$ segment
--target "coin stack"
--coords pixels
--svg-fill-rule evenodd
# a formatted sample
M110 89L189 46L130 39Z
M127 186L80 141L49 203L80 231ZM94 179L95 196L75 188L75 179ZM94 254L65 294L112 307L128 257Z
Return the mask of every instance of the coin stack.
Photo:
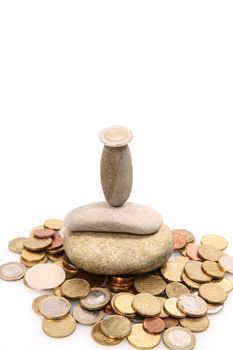
M84 325L92 325L91 335L95 341L104 345L112 345L120 343L126 338L131 345L137 348L144 349L152 348L158 345L161 339L170 350L190 350L194 348L196 343L195 333L203 331L208 328L212 315L221 312L228 295L233 290L233 284L227 274L233 274L233 258L225 253L227 242L224 238L218 235L206 235L202 237L200 244L195 243L194 235L190 231L183 229L173 229L174 253L167 263L157 270L146 274L113 276L95 275L79 269L72 263L64 253L62 243L62 231L63 223L59 220L45 220L43 225L30 230L30 237L21 237L10 240L9 249L14 252L20 254L20 262L10 262L0 266L0 278L9 281L18 280L24 278L25 286L38 290L46 290L47 292L37 297L32 304L33 310L44 317L41 327L48 336L59 338L68 336L74 332L77 322Z

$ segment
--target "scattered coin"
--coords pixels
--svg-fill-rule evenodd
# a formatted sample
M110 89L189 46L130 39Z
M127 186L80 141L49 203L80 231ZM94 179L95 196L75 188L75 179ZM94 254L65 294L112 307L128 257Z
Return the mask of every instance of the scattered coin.
M211 281L212 277L211 277L205 273L204 272L202 268L202 262L196 261L189 261L185 266L184 270L186 275L191 279L196 282L202 283L206 283Z
M185 294L178 297L177 305L178 307L181 311L189 316L194 317L199 317L204 316L207 312L207 305L205 301L201 297L188 293L190 294Z
M45 228L44 227L43 225L38 225L36 226L31 228L30 231L30 236L33 237L34 231L41 229Z
M85 280L77 278L73 278L75 279L70 279L64 282L61 287L61 291L63 296L73 300L84 298L86 296L87 296L90 291L90 287L89 283Z
M189 257L183 256L177 256L170 262L172 262L176 264L182 264L180 265L185 266L186 263L190 261Z
M143 316L149 316L147 317L159 315L158 314L162 311L162 306L160 300L156 297L148 293L140 293L136 295L135 294L132 304L133 309L139 314Z
M28 250L24 248L21 255L22 259L26 260L28 262L36 262L40 261L45 258L46 255L45 252L33 252Z
M201 284L192 280L184 273L182 275L182 281L189 287L195 289L199 289Z
M171 350L191 350L195 347L196 341L194 334L189 330L186 328L177 327L173 327L168 329L163 333L163 341L166 346Z
M55 230L59 230L64 227L64 225L63 221L56 219L48 219L44 221L44 227L50 229Z
M62 295L61 291L61 287L59 285L57 288L56 286L53 290L54 294L57 296L61 297Z
M43 250L51 244L52 240L51 238L40 239L38 238L33 237L29 237L25 239L24 243L24 247L29 250L32 251L38 251Z
M169 298L174 297L178 297L183 294L189 293L189 289L183 284L179 282L172 282L168 284L166 288L166 294Z
M9 242L8 246L9 250L15 253L19 253L18 254L22 253L22 251L24 247L24 242L26 238L27 237L20 237L13 239Z
M101 325L102 321L98 322L93 326L91 333L93 339L98 343L102 345L115 345L120 343L125 338L117 339L113 339L108 337L104 335L101 329Z
M47 253L47 255L48 259L52 261L52 262L63 261L63 257L64 253L62 252L59 254L51 254Z
M184 269L182 264L170 262L169 262L162 266L161 271L162 276L168 281L172 282L181 282L181 276L183 272Z
M219 259L219 264L222 269L226 272L233 274L233 258L232 256L224 255Z
M233 289L233 285L232 281L226 278L224 278L220 281L215 283L225 289L226 292L228 293L232 291Z
M171 231L174 233L175 233L183 235L185 238L187 243L191 243L195 241L195 238L193 234L189 231L185 229L175 229Z
M167 313L171 316L175 318L182 318L186 317L186 314L181 311L177 306L177 304L178 298L171 298L167 299L164 305L164 307Z
M132 330L130 334L128 335L127 339L129 343L133 346L138 349L146 350L147 349L151 349L155 347L160 343L161 339L161 338L160 334L151 334L145 331L142 323L137 323L132 326Z
M49 246L47 246L47 252L51 254L55 252L55 254L56 254L62 251L63 249L63 239L59 234L55 234L52 239ZM59 249L60 248L62 249Z
M45 257L40 260L36 261L28 261L24 259L23 258L21 255L20 261L22 264L29 268L33 267L34 266L39 263L46 263L48 259L47 256L43 256Z
M76 328L76 322L72 316L71 315L67 315L63 318L58 320L50 320L45 318L43 321L42 326L43 331L49 336L51 337L58 338L62 338L68 336L74 332Z
M97 310L102 308L106 305L107 305L111 298L111 294L110 293L107 289L98 287L94 287L93 289L92 287L88 295L80 300L80 303L82 307L88 310Z
M73 316L75 320L81 324L86 325L92 325L102 320L104 316L104 312L103 310L99 310L91 311L85 309L79 304L75 306L73 310Z
M202 259L198 254L198 250L200 246L200 245L193 243L189 243L186 247L185 251L186 255L187 256L191 259L197 261L202 261Z
M204 259L204 260L215 261L215 262L219 260L219 259L222 255L222 251L219 249L211 245L203 244L198 248L198 253L200 257Z
M50 296L46 298L45 298L40 302L39 307L39 311L41 315L48 319L58 319L62 318L69 313L71 306L70 302L66 299L62 297L54 296Z
M160 276L154 275L148 275L136 279L134 283L135 289L140 293L149 293L153 295L158 295L162 293L165 289L166 287L166 283Z
M63 256L63 265L71 269L77 269L77 266L72 263L69 259L65 253Z
M179 324L179 320L175 318L171 317L167 317L163 319L163 320L165 324L165 328L168 328L175 327Z
M56 232L55 230L43 228L38 229L33 231L33 236L37 238L50 238L54 236Z
M28 270L25 275L25 279L27 284L30 288L38 290L47 289L52 289L58 286L65 281L65 272L60 267L55 264L37 264Z
M124 292L117 294L114 298L114 308L121 314L125 316L133 316L135 315L135 311L132 306L132 302L134 298L134 295L130 293Z
M0 266L0 278L7 281L15 281L20 279L23 278L26 272L26 269L24 265L20 263L16 262L9 262Z
M145 318L143 324L143 328L148 332L153 334L154 333L161 333L165 328L165 323L162 318L156 317L148 317L150 318Z
M214 278L219 279L223 278L224 276L224 272L219 265L219 264L213 261L204 261L202 264L202 268L205 273Z
M126 317L119 315L112 315L103 320L100 325L101 326L101 330L104 335L110 338L117 339L125 337L130 334L132 327L131 323Z
M179 321L182 327L188 328L190 331L195 332L201 332L206 330L209 326L209 320L207 316L202 316L204 317L193 318L189 317L189 318L180 319L180 321Z
M207 314L216 314L222 311L222 310L224 306L224 304L211 304L207 303L207 309L208 307Z
M187 242L187 241L184 235L183 235L179 233L174 233L174 231L172 236L173 238L173 249L177 250L180 249L184 248L186 246Z
M39 313L39 305L41 301L50 296L49 294L44 294L46 295L42 295L38 297L33 300L32 307L35 313Z
M227 248L228 244L228 242L221 236L214 234L210 234L203 236L200 243L210 245L215 247L221 250L223 250Z
M202 285L199 290L199 295L209 303L214 304L220 304L224 302L227 298L227 293L225 290L225 289L218 285L213 283L209 283Z
M161 318L165 318L169 316L165 310L164 307L165 301L168 300L164 297L157 296L157 298L161 305L161 310L159 314L157 316Z

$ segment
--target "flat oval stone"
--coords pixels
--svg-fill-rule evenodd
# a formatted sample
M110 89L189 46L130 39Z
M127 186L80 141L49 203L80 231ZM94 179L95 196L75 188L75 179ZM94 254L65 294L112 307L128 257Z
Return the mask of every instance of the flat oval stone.
M151 234L157 232L162 224L162 216L157 211L150 207L135 203L128 202L120 207L111 207L105 202L97 202L74 209L68 213L64 220L65 226L69 231L101 232L129 233L141 235Z
M66 229L64 236L64 247L66 254L71 261L80 268L86 271L96 274L112 275L125 274L133 274L149 272L160 267L168 260L173 250L173 242L170 229L166 226L162 225L157 233L149 235L135 235L124 233L98 232L71 232Z

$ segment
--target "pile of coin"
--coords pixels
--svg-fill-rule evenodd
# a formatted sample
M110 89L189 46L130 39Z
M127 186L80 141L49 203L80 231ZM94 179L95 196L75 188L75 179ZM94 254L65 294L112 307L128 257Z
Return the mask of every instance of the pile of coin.
M129 343L136 348L145 349L156 347L162 339L165 345L172 350L190 350L195 347L196 339L194 333L203 331L208 328L210 321L209 317L221 311L229 293L233 288L233 283L226 274L233 274L233 258L225 253L227 242L224 238L218 235L205 235L201 240L200 244L195 243L194 235L190 231L183 229L173 229L174 253L167 263L159 269L143 275L130 275L112 276L94 275L80 269L71 262L64 252L62 239L63 221L54 219L45 220L43 225L35 227L30 230L30 237L21 237L10 240L9 249L14 252L20 254L20 262L9 262L0 266L0 277L7 281L23 279L27 287L48 292L37 297L32 304L33 310L43 316L42 329L49 336L58 338L68 336L75 331L77 322L84 325L92 325L91 333L94 340L102 345L115 345L127 339Z

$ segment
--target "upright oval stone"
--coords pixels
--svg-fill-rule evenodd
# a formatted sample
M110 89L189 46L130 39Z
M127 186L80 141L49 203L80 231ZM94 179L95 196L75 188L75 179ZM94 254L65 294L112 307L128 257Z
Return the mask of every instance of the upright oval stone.
M110 147L105 145L103 149L101 161L101 182L103 190L106 200L111 206L116 207L123 205L127 200L131 192L132 186L133 177L132 164L131 154L128 145L121 147Z

